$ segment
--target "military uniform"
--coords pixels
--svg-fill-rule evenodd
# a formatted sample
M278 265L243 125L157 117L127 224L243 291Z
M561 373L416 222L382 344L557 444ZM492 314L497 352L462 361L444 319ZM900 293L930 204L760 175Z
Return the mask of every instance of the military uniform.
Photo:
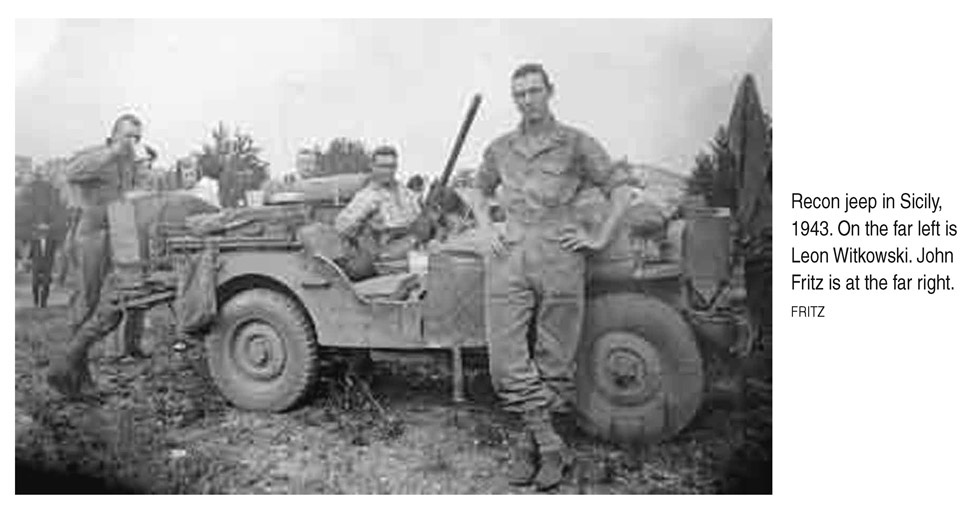
M508 246L507 253L493 259L490 271L492 324L488 337L491 378L504 410L514 413L545 413L564 410L575 403L573 363L583 323L585 254L564 249L557 240L566 227L580 227L583 220L574 206L581 189L595 186L609 196L613 189L626 181L626 176L614 169L607 154L597 141L579 130L560 124L550 117L539 136L528 136L522 127L495 140L485 151L483 163L477 174L476 185L488 196L500 185L505 189L499 203L507 216L503 239ZM529 344L530 324L535 321L535 343Z
M345 238L350 239L349 252L339 262L352 280L358 280L376 274L374 262L382 256L396 257L403 256L413 246L413 237L410 228L421 215L421 208L416 194L397 182L391 188L371 181L368 185L357 193L352 200L337 216L334 223L336 230Z
M372 229L381 231L409 227L420 214L420 206L416 194L399 183L392 187L384 186L371 181L367 186L358 192L351 201L340 213L336 218L335 225L338 232L342 234L352 233L358 227L366 222Z
M88 349L97 341L117 328L123 317L122 311L107 300L117 281L112 265L109 237L108 206L121 199L125 192L134 188L136 181L134 165L113 155L109 146L101 145L81 151L68 163L66 178L72 189L73 203L78 206L77 219L67 240L69 269L72 289L69 314L73 335L69 349L63 360L54 364L49 379L54 387L69 395L77 395L81 387L92 384L87 365Z

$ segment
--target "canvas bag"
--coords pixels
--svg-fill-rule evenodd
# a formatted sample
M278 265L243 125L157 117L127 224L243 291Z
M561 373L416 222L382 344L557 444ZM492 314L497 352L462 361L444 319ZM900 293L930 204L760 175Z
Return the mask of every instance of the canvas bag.
M215 245L208 242L202 251L188 256L180 264L176 303L177 322L181 331L187 333L200 333L206 331L216 320L218 309L216 289L217 259L217 249Z

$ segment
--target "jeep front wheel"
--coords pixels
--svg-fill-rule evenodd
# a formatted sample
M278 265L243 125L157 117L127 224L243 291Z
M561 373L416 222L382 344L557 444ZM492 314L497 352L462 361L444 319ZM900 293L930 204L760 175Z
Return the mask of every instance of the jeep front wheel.
M244 409L279 412L291 408L305 396L315 381L318 371L316 338L311 326L302 310L294 300L286 295L269 289L251 289L236 294L221 307L217 322L206 340L207 357L210 373L221 393L233 404Z
M603 295L590 301L586 310L586 324L577 357L577 371L578 409L584 430L603 439L620 442L653 442L672 436L690 422L700 404L704 382L702 364L692 329L677 310L656 298L630 293Z

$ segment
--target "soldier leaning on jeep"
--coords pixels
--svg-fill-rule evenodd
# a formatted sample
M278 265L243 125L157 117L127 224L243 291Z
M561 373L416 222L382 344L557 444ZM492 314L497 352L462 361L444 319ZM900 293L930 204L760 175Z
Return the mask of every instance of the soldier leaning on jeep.
M492 381L506 411L514 414L521 429L514 431L510 483L518 485L536 484L540 491L558 486L572 457L552 424L551 413L571 411L574 403L573 363L582 330L584 303L584 252L606 248L625 212L629 194L623 186L627 176L614 168L601 145L582 131L556 122L548 106L555 89L542 65L528 63L516 69L511 78L511 93L522 118L517 128L493 141L485 151L483 163L476 175L477 196L474 210L494 253L492 276L502 276L492 285L503 286L504 299L497 304L505 314L497 320L506 323L487 335ZM574 220L573 205L582 190L587 186L600 188L612 201L609 217L591 233ZM505 189L500 203L507 217L505 233L491 226L486 201L500 185ZM535 322L536 338L533 353L529 353L529 323Z

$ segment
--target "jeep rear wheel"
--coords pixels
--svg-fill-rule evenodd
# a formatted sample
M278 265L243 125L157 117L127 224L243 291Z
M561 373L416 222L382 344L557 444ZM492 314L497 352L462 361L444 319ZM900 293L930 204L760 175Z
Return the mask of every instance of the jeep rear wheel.
M311 326L298 304L287 295L268 289L250 289L235 295L222 306L216 325L206 340L207 359L211 375L222 394L233 404L244 409L279 412L290 408L302 400L314 383L318 371L316 338Z
M702 364L692 330L677 310L655 298L628 293L604 295L590 301L587 308L584 334L577 354L577 374L578 406L583 430L602 438L619 442L653 442L673 436L691 421L700 404L704 382Z

